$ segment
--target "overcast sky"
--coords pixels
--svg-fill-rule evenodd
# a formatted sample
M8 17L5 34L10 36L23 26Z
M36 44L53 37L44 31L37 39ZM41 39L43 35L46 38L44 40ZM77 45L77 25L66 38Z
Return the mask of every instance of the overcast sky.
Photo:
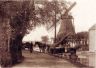
M74 1L76 1L77 4L76 5L72 10L73 11L71 11L74 18L75 29L77 31L75 32L88 31L91 26L96 23L96 0L75 0ZM71 0L72 2L74 0Z
M76 32L87 31L88 31L90 27L94 24L96 24L96 0L68 0L66 1L76 2L77 3L71 11L74 18L74 23ZM32 33L28 35L23 39L26 40L33 40L35 37L35 40L39 39L40 41L40 37L43 35L49 35L47 34L49 33L50 33L49 36L54 36L54 34L52 34L52 32L48 32L48 33L47 32L45 28L39 27L41 28L38 28L34 31L30 32Z

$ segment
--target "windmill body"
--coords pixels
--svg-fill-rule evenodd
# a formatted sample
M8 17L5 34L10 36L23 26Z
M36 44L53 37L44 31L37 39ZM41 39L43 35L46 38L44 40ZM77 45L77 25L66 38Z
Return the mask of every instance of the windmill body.
M74 25L72 19L73 21L73 17L67 13L75 6L76 3L74 2L65 12L61 17L62 20L59 31L56 38L57 43L61 40L62 42L62 38L63 39L67 36L75 34L75 30Z

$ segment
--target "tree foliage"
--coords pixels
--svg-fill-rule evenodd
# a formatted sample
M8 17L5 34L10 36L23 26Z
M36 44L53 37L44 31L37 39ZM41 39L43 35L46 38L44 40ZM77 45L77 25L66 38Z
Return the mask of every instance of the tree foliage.
M76 35L77 38L80 39L84 39L88 40L88 32L78 32Z
M4 17L5 18L6 17L10 19L10 24L13 30L13 32L22 33L22 35L25 34L27 29L31 28L31 25L29 21L32 19L32 20L36 20L35 19L34 15L35 17L34 12L34 6L32 1L0 1L1 2L0 5L0 16L2 19L2 21Z
M53 0L50 2L49 2L46 0L42 1L44 0L40 0L38 4L36 1L37 0L26 0L28 1L24 0L26 1L0 1L0 17L7 17L9 18L11 22L10 23L14 33L14 30L18 30L18 32L23 34L24 35L27 31L27 29L31 29L37 25L43 24L47 24L47 27L49 24L49 26L54 23L55 17L54 15L56 14L56 16L57 20L61 20L59 18L60 16L67 8L68 7L66 1L63 1ZM42 6L41 8L40 6L41 4ZM38 6L36 6L37 4Z
M69 7L67 6L67 2L65 1L52 0L51 2L48 1L49 0L43 1L43 3L42 3L40 1L39 6L38 5L36 11L38 12L36 13L38 16L37 16L39 18L39 20L42 24L44 24L50 27L50 25L54 24L55 23L55 17L56 17L56 22L58 22L59 20L61 20L60 16L64 13L64 11L66 11L67 8ZM40 6L41 5L41 7ZM41 0L40 0L41 1ZM55 16L56 15L56 16Z
M47 43L49 39L48 36L42 36L41 39L42 37L42 42L46 43L46 41Z

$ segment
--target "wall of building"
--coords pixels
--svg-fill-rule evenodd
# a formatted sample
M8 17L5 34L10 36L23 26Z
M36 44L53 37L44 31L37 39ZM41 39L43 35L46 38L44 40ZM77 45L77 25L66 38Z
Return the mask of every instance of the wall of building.
M96 30L95 29L93 30L89 30L89 51L92 52L96 52Z

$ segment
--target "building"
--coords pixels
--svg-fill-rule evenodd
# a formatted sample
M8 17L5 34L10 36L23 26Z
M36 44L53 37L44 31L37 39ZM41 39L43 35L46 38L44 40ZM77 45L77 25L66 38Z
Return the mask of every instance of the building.
M89 30L89 51L92 52L96 52L96 24L92 26Z

